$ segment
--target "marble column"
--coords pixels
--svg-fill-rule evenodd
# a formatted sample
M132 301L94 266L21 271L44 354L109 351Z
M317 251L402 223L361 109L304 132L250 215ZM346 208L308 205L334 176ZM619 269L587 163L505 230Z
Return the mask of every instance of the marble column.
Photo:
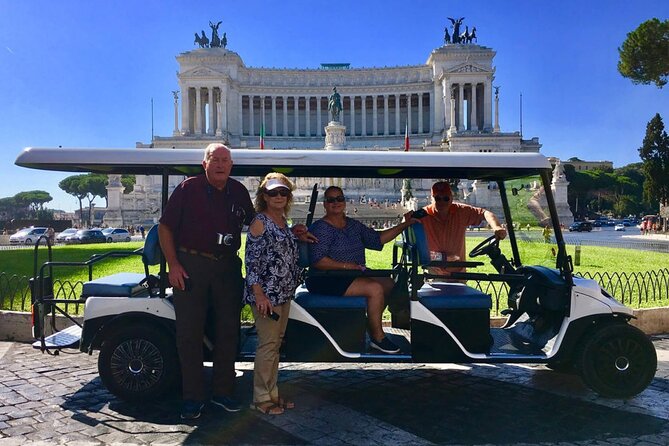
M208 125L207 134L213 136L215 133L216 122L215 121L216 114L215 110L214 89L213 87L208 87L207 92L208 90L209 108L209 121Z
M350 136L355 136L356 134L355 111L355 96L351 96L350 99L350 126L349 132ZM343 119L342 122L343 124Z
M388 101L389 97L388 93L383 95L384 101L384 136L388 136L389 134L389 105Z
M196 107L195 114L194 124L195 130L195 134L202 135L202 107L201 92L201 88L197 87L195 90L195 96L196 102L195 109Z
M498 133L500 132L499 119L499 94L497 90L495 93L495 111L494 126L493 131L494 133ZM500 87L496 87L497 89Z
M407 120L406 125L409 130L409 131L410 136L413 132L413 129L411 119L411 97L413 96L410 92L407 96Z
M299 135L299 96L294 96L294 136L298 137Z
M218 121L216 131L216 136L222 136L223 132L227 130L228 127L227 122L227 93L225 90L225 85L219 86L219 94L217 106L217 119Z
M361 99L361 134L362 136L366 136L367 132L366 119L367 115L366 104L366 100L367 96L362 94Z
M181 122L182 120L181 131L181 135L186 135L191 133L190 122L190 113L191 115L190 106L191 97L190 94L190 88L187 86L181 85L182 98L181 103L182 111Z
M401 136L400 121L400 96L399 94L395 94L395 135L399 136L400 134Z
M434 96L432 91L431 90L428 94L429 102L429 123L428 121L429 129L429 133L433 133L435 130L433 124L435 120L435 109Z
M433 85L433 92L431 104L431 108L433 112L431 126L434 132L441 132L446 130L448 121L447 117L449 108L447 90L448 86L445 77L442 77L440 81L436 79Z
M273 136L277 136L276 123L277 125L276 114L276 96L272 96L271 99L271 120L272 130L271 135Z
M311 134L310 110L310 96L305 96L305 136L310 138Z
M420 134L424 133L423 130L423 93L419 93L418 98L418 129L417 133Z
M372 98L373 102L372 107L373 122L372 129L372 135L377 137L378 133L378 109L377 111L378 106L377 102L378 100L378 96L373 94Z
M450 124L449 133L457 133L456 118L456 102L454 94L455 90L455 86L451 85L449 89L450 107Z
M238 95L238 132L240 139L243 135L243 96L240 92Z
M249 99L249 136L255 136L255 128L254 107L254 96L250 94Z
M466 124L464 120L464 84L459 82L459 86L458 109L458 114L459 120L458 131L462 131L466 129Z
M471 130L476 131L478 130L477 115L477 93L476 89L477 85L476 83L472 83L471 92L471 111L470 109L471 117Z
M484 101L484 129L488 129L492 128L492 81L488 78L485 83L483 89Z
M321 105L321 101L322 97L320 95L315 99L317 99L316 106L316 135L320 137L321 135L322 137L322 120Z
M258 136L260 136L260 129L265 128L265 135L267 135L267 122L265 119L265 100L266 96L262 95L264 96L260 96L260 125L258 128Z
M283 111L282 122L283 120L282 136L288 136L288 106L287 102L288 97L283 95L282 99L283 103Z

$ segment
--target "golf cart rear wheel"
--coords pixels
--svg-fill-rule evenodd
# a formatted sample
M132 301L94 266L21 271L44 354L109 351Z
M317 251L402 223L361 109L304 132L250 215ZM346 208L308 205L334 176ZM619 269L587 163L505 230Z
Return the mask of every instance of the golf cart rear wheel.
M174 337L169 335L165 331L153 326L132 325L120 327L107 338L102 345L98 361L99 374L104 385L113 394L121 399L130 401L147 400L158 398L175 389L179 375L179 364Z
M606 397L621 398L630 398L642 392L651 382L655 374L657 366L657 358L655 349L652 343L644 333L635 327L625 324L615 324L606 326L594 332L590 338L585 341L580 357L580 369L582 377L586 385L599 394Z

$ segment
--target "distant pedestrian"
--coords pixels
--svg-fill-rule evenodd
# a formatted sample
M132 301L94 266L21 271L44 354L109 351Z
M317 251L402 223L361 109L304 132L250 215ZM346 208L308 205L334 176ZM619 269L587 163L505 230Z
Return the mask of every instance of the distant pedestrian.
M551 241L551 230L549 226L547 224L543 229L542 233L544 240L545 243L550 243Z
M140 225L139 230L141 234L142 239L145 239L145 229L142 225L141 227Z
M48 227L46 234L48 238L49 245L53 245L55 242L55 231L53 227Z
M530 226L529 222L526 226L526 230L529 231L530 231Z

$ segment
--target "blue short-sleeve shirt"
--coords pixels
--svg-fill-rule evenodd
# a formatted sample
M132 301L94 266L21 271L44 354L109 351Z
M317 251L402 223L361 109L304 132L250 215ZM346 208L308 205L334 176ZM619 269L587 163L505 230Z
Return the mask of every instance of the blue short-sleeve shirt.
M329 223L322 219L315 222L310 228L310 232L316 236L319 241L310 247L310 264L313 265L323 258L328 257L334 260L342 262L350 262L362 265L365 265L365 248L380 251L383 247L380 238L380 234L373 229L368 227L356 220L346 217L346 224L344 228L340 229L333 226Z

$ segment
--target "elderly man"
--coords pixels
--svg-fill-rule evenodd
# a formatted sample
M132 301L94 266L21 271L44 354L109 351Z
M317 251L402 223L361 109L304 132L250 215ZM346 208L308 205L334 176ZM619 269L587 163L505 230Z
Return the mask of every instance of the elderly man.
M204 174L185 179L172 193L160 221L159 232L160 244L169 267L169 281L174 291L177 347L181 364L183 391L182 419L198 418L208 398L204 383L203 354L203 339L208 308L213 311L215 322L215 343L213 357L214 365L211 402L231 412L240 411L240 404L232 397L235 374L234 365L237 352L243 285L240 259L237 254L240 244L242 227L249 224L255 214L248 190L241 183L230 177L233 162L229 148L222 144L210 144L205 150L203 163Z
M453 261L466 261L465 246L465 233L468 226L477 226L485 220L490 226L498 239L504 239L508 233L501 225L495 214L487 210L462 203L453 203L453 194L449 184L443 180L432 185L432 203L424 208L427 215L420 220L424 227L431 256L433 260ZM448 274L452 272L463 272L465 268L431 268L430 272L434 274Z

